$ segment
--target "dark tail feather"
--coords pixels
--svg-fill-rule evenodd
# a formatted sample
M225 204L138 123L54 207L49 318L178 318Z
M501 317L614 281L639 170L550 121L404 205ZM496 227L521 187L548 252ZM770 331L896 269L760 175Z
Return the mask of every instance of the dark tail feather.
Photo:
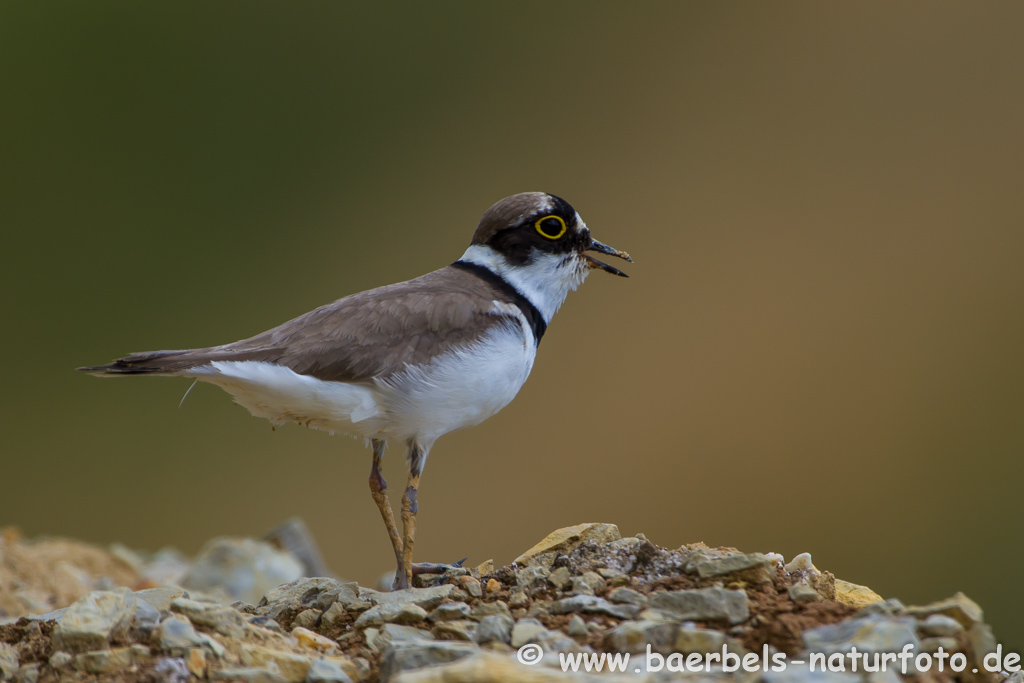
M78 370L103 375L159 374L170 375L176 374L211 361L210 349L195 349L193 350L173 350L138 353L119 359L108 365L79 367Z

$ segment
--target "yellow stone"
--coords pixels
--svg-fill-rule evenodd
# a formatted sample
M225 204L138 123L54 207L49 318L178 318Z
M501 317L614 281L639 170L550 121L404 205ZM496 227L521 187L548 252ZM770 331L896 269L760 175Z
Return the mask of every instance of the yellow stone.
M195 676L200 679L205 677L207 665L204 651L200 648L191 648L188 652L188 656L186 662L188 670Z
M858 608L875 603L884 602L883 598L870 589L865 586L855 584L838 579L835 579L835 585L836 601L846 605Z
M549 534L541 541L514 560L519 566L527 566L533 564L539 564L549 568L557 554L569 552L577 547L583 542L590 541L601 544L617 540L622 538L616 525L604 523L586 523L559 529Z
M248 666L265 667L272 663L277 666L279 674L286 680L292 683L303 683L306 678L312 661L309 657L289 652L279 651L258 646L246 644L242 646L241 659L243 665Z
M323 652L337 650L337 643L329 638L323 636L303 627L298 626L292 629L292 634L298 641L300 646L311 649Z

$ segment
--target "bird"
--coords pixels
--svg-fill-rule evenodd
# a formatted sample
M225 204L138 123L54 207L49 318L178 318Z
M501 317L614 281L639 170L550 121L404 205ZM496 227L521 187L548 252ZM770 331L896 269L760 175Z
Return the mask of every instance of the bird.
M503 198L485 211L465 252L457 261L420 277L346 296L245 340L204 348L134 353L105 365L77 368L101 376L157 375L186 377L220 386L253 415L278 424L293 422L310 428L362 438L372 449L369 489L386 527L397 565L392 590L409 589L416 566L412 561L420 481L428 455L437 439L448 432L477 425L509 404L531 374L540 340L564 300L595 268L625 278L626 273L593 257L594 252L632 261L628 254L593 239L579 213L564 199L545 192L526 192ZM401 503L402 535L398 531L381 466L387 446L405 449L409 473ZM423 563L425 572L441 566Z

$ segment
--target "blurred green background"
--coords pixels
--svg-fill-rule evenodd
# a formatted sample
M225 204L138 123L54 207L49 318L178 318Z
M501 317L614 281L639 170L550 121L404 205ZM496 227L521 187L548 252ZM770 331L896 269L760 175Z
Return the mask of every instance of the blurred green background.
M419 560L506 563L553 528L585 521L611 522L669 547L701 540L751 551L812 552L817 566L913 604L963 591L981 603L1001 642L1024 648L1021 482L1024 469L1024 9L1022 3L587 3L3 3L0 10L0 194L3 369L0 524L18 524L27 535L56 534L151 549L171 544L191 553L215 534L258 535L293 514L306 518L338 574L369 583L392 565L389 543L366 486L370 453L354 440L254 420L217 388L199 385L179 411L186 379L97 380L72 370L134 351L211 345L248 336L346 294L423 274L460 256L483 210L502 196L533 189L558 193L578 208L597 238L634 254L630 281L596 274L568 300L544 339L533 376L512 405L480 427L443 438L431 454L423 482L417 551ZM393 485L404 481L404 464L394 452L385 465Z

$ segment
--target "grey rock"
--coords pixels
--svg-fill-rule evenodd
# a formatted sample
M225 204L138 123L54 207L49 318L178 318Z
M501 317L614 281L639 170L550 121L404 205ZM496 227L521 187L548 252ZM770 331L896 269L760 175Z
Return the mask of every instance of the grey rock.
M296 615L293 621L293 626L299 626L307 629L314 630L321 616L320 610L312 609L308 609L302 611Z
M184 598L179 598L170 604L172 611L185 615L194 624L206 627L224 635L235 638L241 638L250 627L244 615L231 607L207 603L203 603Z
M342 602L346 606L357 599L356 592L357 588L356 584L346 584L335 579L321 577L303 578L280 585L276 585L261 596L256 612L278 620L285 611L301 611L314 608L323 611L335 602Z
M765 555L758 553L734 554L719 558L698 559L687 564L686 570L690 573L696 573L702 580L731 575L741 575L746 580L753 583L763 583L771 581L774 569L770 561Z
M472 642L475 640L475 635L477 627L477 622L471 620L463 619L464 620L442 621L437 623L432 630L432 634L439 640L452 640Z
M559 631L555 630L545 630L535 635L530 641L540 646L545 653L558 653L581 652L582 648L576 641Z
M451 602L442 604L437 607L429 614L428 619L433 622L455 620L468 618L472 609L466 602Z
M959 591L953 597L924 606L905 607L903 614L920 619L924 619L933 614L942 614L957 620L965 629L969 629L976 624L983 623L983 613L979 605Z
M730 652L743 656L744 650L738 642L719 631L699 628L688 626L684 626L678 630L672 650L685 654L698 653L703 654L714 652L722 653L723 647L727 647Z
M134 619L135 624L138 628L147 633L152 631L160 624L160 613L158 609L145 600L137 598Z
M85 595L69 607L57 624L53 633L54 646L58 649L80 652L107 647L112 637L125 635L136 610L136 599L129 589L123 588L112 591L94 591Z
M618 548L627 549L634 549L642 544L644 539L642 539L635 537L626 537L610 542L608 545L613 548L620 549Z
M804 604L821 601L822 597L815 589L808 585L803 583L798 583L789 587L788 592L790 599L797 604Z
M528 587L542 582L550 575L550 571L542 566L538 565L534 565L525 568L516 573L516 584L523 587Z
M902 617L872 617L850 619L836 624L821 626L803 632L804 651L831 654L838 652L849 653L851 647L856 647L858 651L869 654L899 652L905 645L910 644L916 652L920 647L920 642L915 633L915 623L913 619Z
M190 683L192 680L192 676L184 659L175 657L166 657L157 659L153 669L154 679L160 683Z
M564 590L570 585L571 579L570 573L567 567L562 566L551 572L547 579L550 584L557 589Z
M480 651L478 646L470 643L449 641L401 641L388 643L382 652L380 670L380 679L382 683L387 683L401 672L433 665L451 662L470 656Z
M975 662L982 662L984 657L989 654L996 651L997 643L991 628L988 624L978 623L967 629L967 639Z
M15 675L15 680L19 683L37 683L39 676L40 663L31 663L23 665L19 668Z
M210 672L210 679L215 681L219 680L230 681L240 681L244 683L288 683L287 679L277 673L266 668L258 667L236 667L234 668L227 668L216 671Z
M642 609L647 606L648 600L646 596L632 589L625 587L619 587L614 589L608 594L607 598L611 603L633 605Z
M491 603L482 603L477 605L471 612L471 618L479 621L484 618L491 615L498 615L511 616L511 612L507 604L501 601L496 601Z
M189 597L185 590L178 587L169 586L167 587L160 587L136 591L134 594L137 600L143 600L153 607L159 612L168 611L172 602L179 597Z
M73 656L68 652L57 650L49 659L49 665L55 670L60 670L68 666L73 659Z
M514 623L513 619L509 616L501 614L495 614L484 617L479 623L474 638L477 643L501 642L507 644L511 643L511 634Z
M889 617L901 615L906 608L901 601L896 598L890 598L882 602L873 603L866 605L853 616L857 617L878 616L885 616Z
M8 644L0 642L0 681L12 680L19 667L19 659L17 651L14 647Z
M398 603L387 603L379 604L362 613L355 623L355 628L365 628L369 626L378 626L385 623L408 624L419 623L428 617L426 610L416 604L400 602Z
M184 650L194 647L203 646L203 641L196 632L190 622L183 617L173 616L164 620L157 630L157 641L161 649L171 654L180 656Z
M600 597L580 595L553 602L550 607L551 614L563 614L575 612L594 613L603 614L621 619L630 619L636 616L640 609L635 606L626 604L615 605Z
M378 638L384 641L378 640L378 644L382 645L388 642L395 641L422 640L434 640L434 636L429 632L425 630L413 627L387 623L381 626L378 630Z
M413 588L385 593L371 591L364 595L364 590L360 590L360 598L365 600L369 596L369 601L379 606L388 605L414 605L425 610L432 610L449 597L455 586L451 584L445 584L428 588Z
M672 653L679 627L677 623L643 620L639 621L626 621L611 629L606 636L606 641L611 649L617 652L638 654L646 652L646 648L649 644L653 651L667 656Z
M281 584L293 581L303 576L303 566L292 554L278 549L266 542L242 538L216 538L206 543L186 574L181 579L180 585L186 589L211 592L219 588L224 590L235 599L255 603L269 590Z
M129 667L132 662L132 653L130 648L119 648L110 650L100 650L81 653L75 656L73 663L74 668L93 674L103 674Z
M342 669L338 663L328 659L321 658L314 661L311 665L306 679L308 683L352 683L351 679Z
M807 664L795 664L789 663L783 671L774 671L762 672L760 680L764 683L863 683L860 673L849 673L824 671L819 668L812 672Z
M921 652L936 653L941 647L944 652L956 652L959 648L957 638L947 637L931 637L921 639Z
M918 631L922 636L941 637L951 637L955 636L964 630L960 622L953 618L942 614L932 614L922 622L918 624Z
M730 590L719 588L668 591L655 591L648 596L648 609L661 612L671 618L681 621L704 621L726 623L734 625L744 622L749 618L749 602L744 590Z
M286 636L286 632L275 619L268 616L260 615L255 615L248 618L249 624L264 629L272 631Z
M316 608L325 611L332 605L339 602L343 607L347 607L355 603L363 602L359 595L359 587L357 583L353 582L347 582L335 587L323 591L317 596L314 604Z
M566 631L567 635L575 639L585 638L590 635L586 622L578 615L574 614L570 619Z
M321 616L321 624L328 629L333 629L340 625L347 616L347 611L343 605L339 602L334 602Z
M594 591L590 584L586 582L582 576L580 576L571 578L571 584L570 591L573 595L594 596Z
M518 621L514 626L511 633L511 646L517 649L531 642L532 638L542 632L547 630L540 622L534 619L526 618Z
M524 588L519 587L515 587L510 591L509 608L521 608L529 604L529 598Z
M603 591L607 584L604 578L596 572L592 571L586 571L581 577L586 584L596 593Z

